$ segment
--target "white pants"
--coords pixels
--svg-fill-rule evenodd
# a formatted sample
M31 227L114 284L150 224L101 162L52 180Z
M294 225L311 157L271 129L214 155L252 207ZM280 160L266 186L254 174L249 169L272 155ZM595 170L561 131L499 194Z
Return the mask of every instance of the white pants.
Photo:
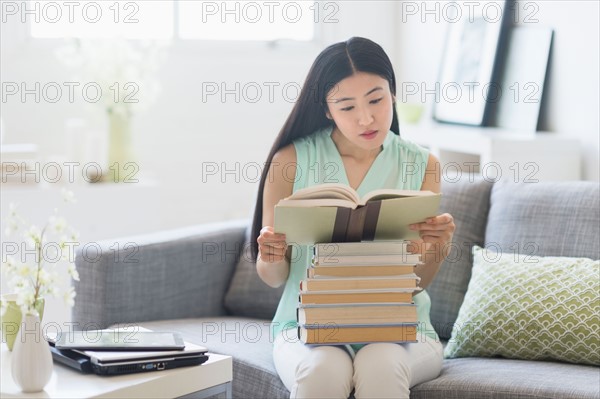
M421 342L404 344L386 343L375 343L366 345L357 352L354 359L343 346L307 346L296 339L289 339L294 335L292 330L280 333L276 338L274 344L274 365L281 379L290 392L290 398L348 398L354 387L356 399L367 398L409 398L410 388L420 383L434 379L440 374L443 360L443 348L441 343L431 338L424 338Z

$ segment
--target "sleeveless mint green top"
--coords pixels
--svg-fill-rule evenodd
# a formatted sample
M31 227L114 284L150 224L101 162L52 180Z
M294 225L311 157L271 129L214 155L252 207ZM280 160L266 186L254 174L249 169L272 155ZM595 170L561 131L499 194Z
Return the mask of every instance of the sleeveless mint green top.
M429 154L428 150L408 141L389 131L383 144L383 148L371 166L357 190L358 194L362 196L373 190L385 188L394 189L420 190L424 178ZM349 185L342 159L331 137L332 126L316 131L312 135L294 140L297 162L293 191L312 186L327 183L340 183ZM297 339L296 309L299 301L299 291L300 281L305 278L312 248L308 245L301 246L295 245L292 249L290 269L289 275L275 315L271 325L273 337L285 330L285 338L289 340ZM431 325L429 316L431 303L429 295L423 290L412 298L417 307L418 321L417 333L438 340L436 332ZM353 350L357 350L364 345L352 345Z

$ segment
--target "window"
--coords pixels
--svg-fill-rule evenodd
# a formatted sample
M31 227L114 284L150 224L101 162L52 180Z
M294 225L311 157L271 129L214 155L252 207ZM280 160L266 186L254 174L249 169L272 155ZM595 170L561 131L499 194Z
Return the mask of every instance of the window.
M281 39L312 40L314 26L311 8L315 7L312 2L278 1L257 2L253 1L232 1L228 2L198 1L179 1L179 35L185 39L228 40L272 40Z
M91 38L108 38L123 37L133 39L168 39L173 37L173 19L174 9L172 0L132 1L84 1L62 2L31 1L27 3L23 2L21 7L26 7L27 15L20 9L21 17L26 16L26 20L30 22L32 36L36 38L59 38L68 37Z
M247 1L147 0L128 1L92 0L65 2L54 2L29 0L28 2L14 2L14 9L6 10L5 15L29 23L32 38L62 38L67 37L90 38L167 39L174 38L204 40L245 40L268 41L287 39L302 41L309 41L314 38L315 24L318 20L321 6L317 3L302 1Z

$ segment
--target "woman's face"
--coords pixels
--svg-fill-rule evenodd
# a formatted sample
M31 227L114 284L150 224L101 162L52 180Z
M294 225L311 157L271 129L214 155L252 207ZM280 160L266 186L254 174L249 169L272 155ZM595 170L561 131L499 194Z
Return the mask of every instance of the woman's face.
M340 133L352 143L362 148L369 150L377 148L382 145L391 126L393 115L393 97L390 91L388 81L378 75L359 72L339 82L333 89L328 92L326 97L328 110L327 117L333 120Z

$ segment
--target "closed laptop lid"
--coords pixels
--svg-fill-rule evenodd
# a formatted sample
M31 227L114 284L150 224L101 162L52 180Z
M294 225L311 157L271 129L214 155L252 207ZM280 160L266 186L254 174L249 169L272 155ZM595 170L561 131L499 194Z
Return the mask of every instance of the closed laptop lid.
M154 360L167 359L188 358L192 356L197 356L205 354L209 350L202 346L186 342L184 350L168 351L156 351L150 352L142 351L89 351L87 350L77 351L89 356L93 363L100 364L105 364L114 362L146 360L152 359Z

